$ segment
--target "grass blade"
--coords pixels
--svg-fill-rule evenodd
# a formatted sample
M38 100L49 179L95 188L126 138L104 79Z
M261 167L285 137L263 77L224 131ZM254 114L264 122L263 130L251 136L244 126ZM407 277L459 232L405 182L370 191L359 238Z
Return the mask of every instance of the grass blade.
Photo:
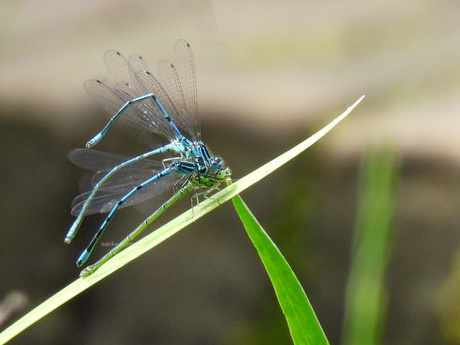
M374 151L368 153L364 159L361 168L359 209L356 228L353 240L353 256L346 291L345 311L343 337L343 344L347 345L358 344L367 344L372 345L381 343L380 335L382 330L385 312L384 301L385 303L384 275L391 249L390 243L391 229L395 204L395 191L398 165L398 161L393 151L389 150Z
M295 345L317 345L328 344L327 339L321 327L302 287L286 260L271 239L258 222L239 195L232 199L236 210L243 224L263 263L271 281L278 299L280 305L287 321L293 341Z

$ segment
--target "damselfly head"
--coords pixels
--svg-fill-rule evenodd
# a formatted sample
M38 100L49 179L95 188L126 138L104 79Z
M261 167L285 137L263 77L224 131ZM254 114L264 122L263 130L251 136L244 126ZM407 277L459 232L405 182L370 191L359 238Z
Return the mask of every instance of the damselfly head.
M227 167L219 170L218 170L215 176L215 177L223 182L229 180L230 175L231 177L231 172L230 168Z

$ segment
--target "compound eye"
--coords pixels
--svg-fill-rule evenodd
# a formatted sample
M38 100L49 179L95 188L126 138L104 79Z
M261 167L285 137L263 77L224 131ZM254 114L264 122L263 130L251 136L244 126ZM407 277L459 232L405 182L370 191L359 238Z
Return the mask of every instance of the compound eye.
M226 169L222 169L217 172L216 177L218 179L223 180L227 177L230 176L230 171L227 167Z
M213 157L209 162L210 167L213 169L217 169L222 167L224 161L223 160L221 157Z

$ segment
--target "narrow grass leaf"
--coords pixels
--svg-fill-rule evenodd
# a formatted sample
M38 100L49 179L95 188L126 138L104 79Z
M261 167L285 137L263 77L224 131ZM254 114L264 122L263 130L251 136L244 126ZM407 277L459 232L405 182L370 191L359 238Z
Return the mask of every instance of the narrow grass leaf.
M353 240L353 249L350 272L347 284L345 305L343 339L344 345L361 344L381 344L381 333L385 316L385 273L391 250L391 234L395 202L396 183L398 170L398 159L392 150L383 149L375 150L368 151L361 164L359 203L357 222Z
M251 212L239 195L232 199L235 208L247 232L259 255L272 283L281 308L284 314L290 330L291 336L295 345L327 345L328 341L301 285L288 263L279 250Z

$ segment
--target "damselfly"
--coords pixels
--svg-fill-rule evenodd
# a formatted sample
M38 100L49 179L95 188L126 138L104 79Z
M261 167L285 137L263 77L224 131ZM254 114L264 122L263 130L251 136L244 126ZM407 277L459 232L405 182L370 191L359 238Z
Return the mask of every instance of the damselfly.
M69 244L78 231L84 216L96 213L109 213L90 243L77 260L77 265L81 266L87 260L99 239L117 210L149 199L165 191L176 189L176 193L159 208L154 214L147 219L144 227L187 192L193 191L197 194L206 196L212 191L218 189L220 184L230 179L230 171L221 157L214 156L201 140L200 125L197 110L197 97L194 61L190 45L185 40L179 40L175 45L173 63L163 60L158 63L157 79L150 71L148 66L140 55L133 55L126 59L118 52L114 50L107 51L104 56L105 63L111 76L108 80L91 79L86 81L84 85L90 96L103 108L113 115L103 130L87 143L87 149L74 149L69 154L70 160L81 167L95 171L92 181L93 190L77 196L72 204L72 214L77 217L66 235L65 242ZM119 120L124 120L131 125L164 137L170 143L133 158L89 149L99 143L105 136L115 122ZM89 274L121 250L141 232L134 231L123 241L90 269L85 272ZM172 157L159 162L149 158L155 154L171 152Z

